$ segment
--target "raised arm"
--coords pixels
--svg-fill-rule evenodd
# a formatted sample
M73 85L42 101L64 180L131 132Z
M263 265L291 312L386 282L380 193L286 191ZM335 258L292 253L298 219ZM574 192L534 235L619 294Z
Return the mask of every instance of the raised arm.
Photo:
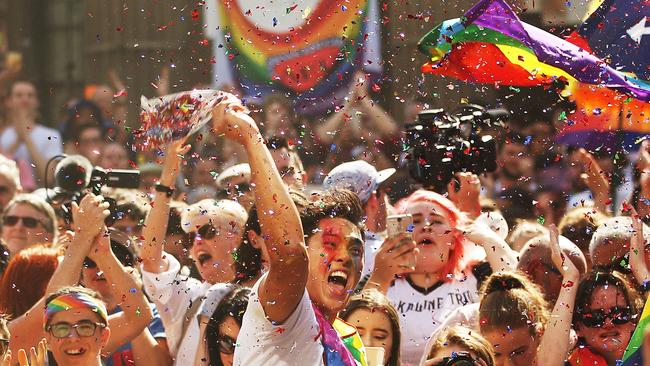
M156 192L152 206L145 220L143 231L144 241L140 255L142 259L143 269L148 272L155 273L160 273L166 271L168 267L168 263L163 256L164 244L168 223L168 218L170 206L170 197L164 192ZM183 146L185 140L181 140L171 143L167 150L164 160L163 169L159 183L164 186L174 188L175 183L183 156L188 152L191 147L190 145Z
M472 242L483 247L486 253L487 260L494 272L515 271L518 263L517 252L511 249L505 240L504 240L487 225L475 221L475 222L467 226L464 230L465 237Z
M553 264L561 271L563 278L562 287L550 318L547 324L538 349L537 356L537 366L563 366L570 350L570 333L572 325L572 320L579 278L579 271L572 261L564 256L561 251L559 244L558 232L555 225L549 226Z
M244 147L248 155L255 195L255 202L270 261L269 271L265 280L260 284L259 298L267 317L274 322L282 323L292 314L304 294L308 271L308 261L301 223L297 209L286 188L254 120L246 113L244 108L238 100L232 98L217 105L213 112L213 126L217 133L223 133L228 138L238 142Z
M592 194L594 202L594 207L598 210L606 214L610 213L610 207L609 203L610 193L610 185L603 171L598 163L591 154L582 148L578 150L579 158L583 166L584 173L586 176L584 180Z
M74 202L72 208L75 234L71 242L66 246L63 258L50 280L44 296L27 312L9 323L11 338L10 346L16 356L19 349L29 349L36 346L45 335L43 325L43 310L45 306L45 297L63 287L78 284L83 262L95 238L101 231L104 225L104 220L109 214L108 203L104 202L101 196L95 196L88 193L81 201L78 207Z
M406 234L402 234L395 237L387 238L377 252L375 259L375 264L372 272L363 289L374 288L385 295L397 275L407 274L415 270L414 264L419 251L416 244L411 237Z
M643 229L643 224L640 219L638 214L634 208L632 208L632 226L634 233L631 239L630 248L630 267L638 284L642 285L648 281L650 281L650 271L648 271L645 260L645 241Z
M111 354L122 345L130 341L141 333L150 323L153 317L148 301L142 290L142 285L135 280L129 271L136 271L132 268L128 269L123 267L112 251L109 236L105 234L100 234L95 238L93 246L87 256L94 261L103 273L112 290L115 299L121 299L120 307L123 311L109 316L109 325L111 333L107 346L103 350L103 354Z

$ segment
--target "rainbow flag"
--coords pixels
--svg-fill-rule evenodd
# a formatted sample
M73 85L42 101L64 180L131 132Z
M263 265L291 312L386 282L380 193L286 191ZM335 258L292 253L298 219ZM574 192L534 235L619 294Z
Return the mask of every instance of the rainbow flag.
M639 366L643 365L642 351L641 347L643 343L646 329L650 323L650 298L647 299L641 317L624 353L622 366Z
M502 0L482 0L466 13L463 18L448 20L432 30L420 40L418 46L421 51L431 57L431 61L422 67L422 72L452 77L473 83L490 83L517 86L556 85L563 88L567 85L580 83L603 86L621 92L645 102L650 101L650 83L636 78L632 75L618 71L587 51L569 42L540 29L520 21L510 7Z

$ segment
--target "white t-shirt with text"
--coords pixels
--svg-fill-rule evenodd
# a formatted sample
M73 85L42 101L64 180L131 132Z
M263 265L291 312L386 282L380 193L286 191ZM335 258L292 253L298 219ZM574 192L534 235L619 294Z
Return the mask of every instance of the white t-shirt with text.
M401 355L404 366L411 365L418 365L430 337L435 332L454 309L469 304L478 302L477 278L470 272L465 279L439 283L427 291L415 287L406 279L399 279L388 289L387 296L400 315L401 331Z

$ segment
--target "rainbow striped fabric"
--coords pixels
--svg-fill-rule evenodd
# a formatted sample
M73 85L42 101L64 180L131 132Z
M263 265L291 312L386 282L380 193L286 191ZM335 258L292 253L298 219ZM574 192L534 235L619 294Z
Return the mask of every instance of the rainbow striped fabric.
M639 321L624 353L622 366L639 366L643 365L642 358L642 351L641 347L644 339L646 330L650 322L650 298L647 299Z
M645 102L650 101L650 83L636 78L632 75L618 71L587 51L571 43L540 29L520 21L516 15L504 0L482 0L466 13L463 18L448 20L432 30L420 40L418 45L420 50L431 57L431 61L423 66L422 72L447 76L474 83L490 83L517 86L552 85L556 83L558 87L580 83L598 85L617 90Z
M342 320L337 318L333 325L328 322L317 307L313 306L320 329L321 340L324 348L324 360L326 366L367 366L365 351L360 338L355 328Z
M256 100L276 91L293 97L303 113L320 107L321 101L330 100L333 96L342 97L352 81L354 71L364 68L369 71L379 65L369 65L367 60L375 58L367 55L374 39L380 37L378 30L379 21L372 0L312 0L304 2L282 2L269 6L268 2L259 0L242 1L230 0L218 0L219 29L225 41L217 52L216 68L229 75L233 85L240 89L244 98ZM373 54L380 50L372 50Z
M48 303L46 304L43 324L47 326L51 319L56 313L73 309L89 309L94 312L106 323L108 318L106 307L102 301L87 294L76 292L70 292L57 297Z

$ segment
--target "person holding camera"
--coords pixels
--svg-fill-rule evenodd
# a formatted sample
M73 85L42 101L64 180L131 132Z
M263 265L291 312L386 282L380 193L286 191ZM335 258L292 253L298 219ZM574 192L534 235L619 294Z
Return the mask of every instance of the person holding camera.
M122 266L110 247L110 239L103 221L109 214L108 205L102 197L87 193L78 204L72 203L74 234L72 239L65 247L63 259L49 282L46 294L51 294L64 287L77 284L84 260L87 256L95 261L113 287L116 297L120 299L121 312L108 316L106 325L114 331L102 351L109 354L141 333L152 319L151 309L145 296L131 274ZM26 313L10 322L11 339L10 346L13 351L35 347L50 329L43 328L50 323L44 324L42 310L48 302L43 297ZM83 353L76 349L68 355L74 359Z

